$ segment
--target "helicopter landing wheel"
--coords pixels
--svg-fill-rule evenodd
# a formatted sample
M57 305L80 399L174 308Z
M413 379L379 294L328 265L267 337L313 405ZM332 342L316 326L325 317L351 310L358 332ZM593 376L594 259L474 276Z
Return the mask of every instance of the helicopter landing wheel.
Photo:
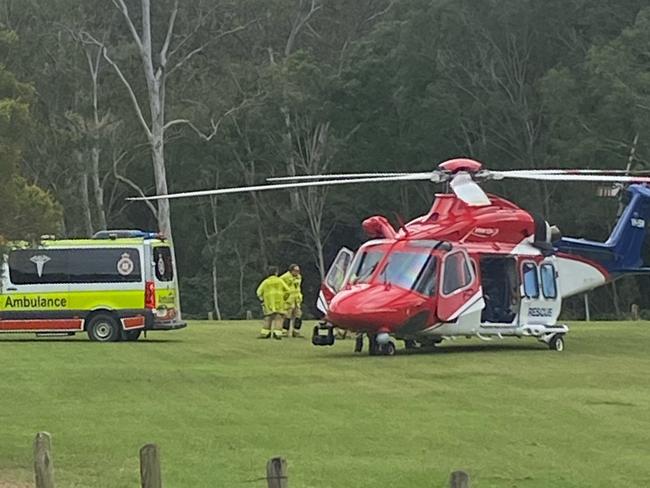
M555 334L549 341L548 345L550 349L554 351L561 352L563 351L565 346L565 342L563 336L563 334Z
M355 343L354 352L358 353L362 352L363 348L363 334L358 334L355 339Z
M389 343L383 344L381 346L381 353L382 355L391 356L395 355L396 351L395 344L391 341L387 342Z

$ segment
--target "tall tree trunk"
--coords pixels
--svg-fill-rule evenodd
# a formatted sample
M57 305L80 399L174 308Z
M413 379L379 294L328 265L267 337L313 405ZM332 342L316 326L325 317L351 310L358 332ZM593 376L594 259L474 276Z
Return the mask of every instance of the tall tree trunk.
M283 137L286 154L287 168L287 172L289 176L296 176L296 166L294 154L293 141L291 129L291 117L290 110L287 106L283 106L280 110L283 116L285 127L285 132ZM289 191L290 195L291 209L294 212L299 212L300 206L298 190L294 189Z
M242 258L238 245L236 243L235 248L235 252L237 256L239 268L239 278L238 282L239 286L239 297L240 311L243 311L244 305L244 273L246 264Z
M323 246L321 239L320 238L315 240L317 260L320 276L321 282L324 281L325 275L326 270L325 269Z
M166 172L164 156L164 135L162 129L162 124L153 124L152 137L152 159L154 172L156 191L156 195L164 195L168 194L168 189L166 177ZM172 232L169 200L162 199L158 201L158 230L169 239L172 239Z
M91 150L91 177L94 195L98 221L97 224L100 230L106 230L107 228L106 215L104 207L104 196L103 187L100 180L99 171L99 162L100 150L97 145L96 140L94 145Z
M216 319L220 321L222 319L219 302L218 279L218 262L215 251L215 255L212 260L212 279L213 301L213 307L216 314Z
M88 187L88 174L84 170L81 177L81 201L83 213L85 232L88 237L92 237L93 233L92 216L91 212L89 196Z
M621 319L621 312L619 302L619 298L617 289L616 282L612 281L611 285L613 301L615 312L617 319Z

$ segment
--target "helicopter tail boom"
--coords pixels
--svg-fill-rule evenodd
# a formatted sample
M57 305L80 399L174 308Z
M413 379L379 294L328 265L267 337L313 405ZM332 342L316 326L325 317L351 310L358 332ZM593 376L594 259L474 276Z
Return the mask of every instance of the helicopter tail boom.
M644 185L634 184L627 188L630 199L606 242L602 243L583 239L563 238L553 244L559 254L568 257L574 257L579 260L593 263L606 274L608 282L626 274L639 274L650 273L650 267L644 265L642 253L643 245L646 239L646 222L650 221L650 188Z

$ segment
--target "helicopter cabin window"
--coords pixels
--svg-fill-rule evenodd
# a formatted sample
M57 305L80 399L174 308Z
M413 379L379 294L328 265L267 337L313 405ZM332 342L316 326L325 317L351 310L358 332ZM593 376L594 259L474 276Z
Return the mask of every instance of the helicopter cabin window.
M360 252L356 255L352 264L352 271L349 282L351 284L368 282L384 255L383 251L367 249Z
M545 298L549 299L553 299L557 298L557 289L556 284L555 269L552 264L543 264L540 269L542 292Z
M539 285L537 271L537 267L534 263L530 262L525 262L522 267L524 290L525 296L528 298L539 298Z
M382 269L379 279L382 283L387 283L417 292L431 297L435 292L436 258L428 253L420 253L396 251L389 254L386 265Z
M472 274L467 260L464 254L459 252L445 256L444 267L443 286L442 291L444 295L448 295L456 291L469 285L472 279Z

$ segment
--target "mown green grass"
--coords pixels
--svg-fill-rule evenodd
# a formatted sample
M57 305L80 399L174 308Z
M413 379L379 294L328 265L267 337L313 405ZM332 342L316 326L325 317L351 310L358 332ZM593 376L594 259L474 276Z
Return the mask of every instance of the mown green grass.
M187 330L154 334L137 343L95 344L86 340L34 339L30 336L0 336L0 481L30 481L33 435L42 429L53 434L57 487L134 487L138 486L138 449L148 441L161 446L165 487L262 487L266 460L277 454L288 458L291 487L444 487L452 469L468 469L475 487L575 487L650 486L650 323L594 323L573 325L564 353L554 353L530 339L488 343L460 340L429 354L406 354L401 349L396 357L372 357L352 354L353 341L340 341L332 348L314 348L308 340L256 340L258 324L250 322L192 323Z

